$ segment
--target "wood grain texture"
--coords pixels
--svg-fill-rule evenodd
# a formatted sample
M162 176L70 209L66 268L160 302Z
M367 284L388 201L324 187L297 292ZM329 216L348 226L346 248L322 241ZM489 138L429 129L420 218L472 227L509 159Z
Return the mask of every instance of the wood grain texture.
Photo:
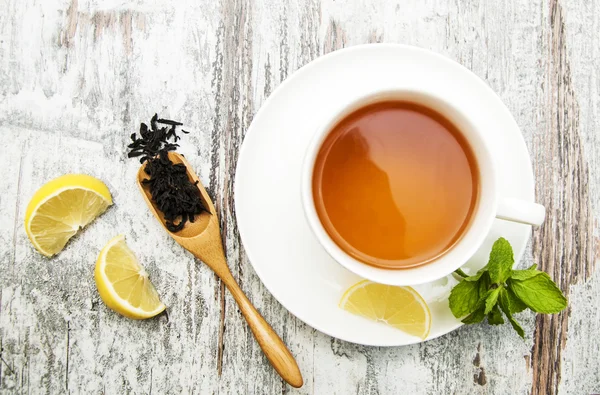
M550 273L568 297L570 286L589 279L593 272L595 261L592 206L590 198L588 165L583 153L579 122L580 112L577 97L573 88L569 49L566 40L564 13L561 3L550 1L547 17L548 31L542 39L546 41L545 80L545 102L541 107L546 129L534 146L535 157L550 155L553 161L542 166L539 161L535 162L537 194L541 203L546 206L548 215L545 225L535 235L533 242L534 257L542 269ZM562 351L568 341L569 310L557 315L541 315L537 317L532 353L533 395L557 392L562 376Z
M222 0L143 1L101 0L0 0L0 134L5 141L0 149L2 176L0 183L0 394L106 393L297 394L498 393L600 393L600 343L597 339L600 295L598 215L600 211L600 83L600 2L596 0L425 1L419 0L286 0L280 1ZM467 327L420 345L398 348L369 348L346 343L317 332L289 314L263 287L245 254L236 229L233 188L235 166L243 137L256 111L279 84L300 67L328 51L368 42L397 42L429 48L461 63L487 82L513 112L532 155L538 200L548 208L548 222L535 232L523 264L540 263L569 295L569 311L554 318L520 314L528 337L523 341L508 328ZM215 275L169 238L146 207L134 183L138 162L125 159L127 136L155 113L183 121L191 134L184 137L181 150L206 185L219 214L228 263L235 280L295 355L306 382L301 389L288 388L271 368L233 300ZM69 244L59 256L50 260L40 257L29 244L21 223L27 202L41 183L67 172L86 172L107 182L116 204ZM138 323L116 316L100 302L93 280L93 262L104 243L119 232L125 234L169 308L169 316Z

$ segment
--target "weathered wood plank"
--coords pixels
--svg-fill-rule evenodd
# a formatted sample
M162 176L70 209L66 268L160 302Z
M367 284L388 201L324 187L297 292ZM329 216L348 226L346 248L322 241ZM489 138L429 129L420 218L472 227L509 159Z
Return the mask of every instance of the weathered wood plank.
M588 91L589 96L576 93L573 81L576 75L590 83L590 78L598 80L592 73L584 74L572 67L570 58L590 55L571 52L571 44L577 43L568 41L565 10L562 2L551 1L543 17L547 28L543 39L546 43L544 50L545 79L540 104L542 133L535 136L534 150L537 196L547 208L548 218L545 225L535 236L533 244L534 256L544 270L551 274L567 295L578 289L575 285L587 282L595 271L594 267L598 258L597 241L593 231L599 227L594 215L594 205L598 209L598 177L591 178L590 166L597 165L598 144L584 144L585 134L597 140L597 132L583 129L580 120L584 115L579 106L580 100L598 108L598 95ZM599 323L597 309L589 307L589 299L599 294L588 287L584 287L589 293L586 299L570 297L570 308L558 316L538 316L536 320L535 344L532 350L533 394L557 393L561 385L562 378L566 378L569 386L562 386L563 390L589 393L598 392L600 374L597 367L593 375L594 380L589 380L577 373L580 380L577 384L572 380L573 368L565 369L563 364L570 367L575 364L585 369L579 360L583 358L589 363L593 364L586 349L599 350L598 342L582 339L568 324L574 321L582 330L581 320ZM563 352L570 342L579 353L565 360ZM579 319L574 318L573 309L589 311ZM588 39L592 42L598 39L598 33L596 29Z

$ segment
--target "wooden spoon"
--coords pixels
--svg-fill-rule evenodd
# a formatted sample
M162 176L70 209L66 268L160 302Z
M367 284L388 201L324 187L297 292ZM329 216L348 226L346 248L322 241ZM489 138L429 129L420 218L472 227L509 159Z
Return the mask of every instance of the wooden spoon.
M233 277L228 267L223 249L218 217L210 197L184 157L174 152L169 152L169 158L174 163L182 163L186 166L188 176L192 182L198 181L198 189L204 206L208 209L210 213L204 212L197 217L193 223L187 222L182 230L176 233L172 233L166 228L164 216L155 206L148 188L141 182L148 178L144 164L138 172L137 181L143 196L151 210L174 240L211 268L228 288L234 298L261 348L272 365L281 377L292 386L298 388L303 385L303 379L295 359L280 338L250 302Z

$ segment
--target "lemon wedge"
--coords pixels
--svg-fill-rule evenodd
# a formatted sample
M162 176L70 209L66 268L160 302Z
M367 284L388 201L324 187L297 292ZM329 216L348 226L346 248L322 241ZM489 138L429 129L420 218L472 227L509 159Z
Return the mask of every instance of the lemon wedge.
M156 289L149 280L147 272L138 262L134 254L127 245L123 235L119 235L110 240L101 251L97 260L95 270L95 281L101 298L108 307L125 316L134 319L144 319L153 317L164 311L166 307L160 300Z
M70 238L76 234L79 229L84 227L105 211L112 203L112 197L106 185L101 181L89 175L77 174L68 174L45 183L34 195L27 206L25 217L25 230L34 247L42 254L49 257L56 254L62 250Z
M425 301L413 288L380 284L367 280L363 280L352 286L345 292L340 301L339 307L349 312L374 321L380 322L401 330L411 335L424 339L429 335L431 324L431 313Z

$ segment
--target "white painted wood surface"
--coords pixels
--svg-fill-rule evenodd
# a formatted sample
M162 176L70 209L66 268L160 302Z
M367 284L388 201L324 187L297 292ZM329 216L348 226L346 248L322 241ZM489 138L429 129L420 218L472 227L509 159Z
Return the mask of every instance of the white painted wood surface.
M295 0L273 1L228 0L132 1L108 0L0 0L0 293L0 394L124 393L339 394L495 393L576 394L600 393L600 343L598 339L600 292L597 240L600 203L600 0L425 1L421 0ZM522 314L528 337L524 342L507 327L472 326L420 345L400 348L369 348L341 342L311 329L285 311L261 284L245 255L236 230L232 187L238 150L252 117L271 92L292 72L320 55L342 47L369 42L398 42L429 48L462 63L487 82L504 100L522 129L534 162L538 199L549 208L548 222L535 234L524 266L534 260L551 273L571 299L569 311L553 318ZM184 138L182 150L212 193L221 213L230 266L241 286L295 353L306 381L299 391L285 386L266 361L232 300L212 273L169 239L149 213L133 182L138 163L124 158L128 135L155 112L182 120L193 133ZM55 259L45 260L31 248L22 225L25 208L34 191L45 181L67 172L85 172L105 180L114 195L115 206L76 238ZM98 251L110 237L122 232L147 268L169 309L169 316L138 323L115 315L103 305L96 292L92 272Z

